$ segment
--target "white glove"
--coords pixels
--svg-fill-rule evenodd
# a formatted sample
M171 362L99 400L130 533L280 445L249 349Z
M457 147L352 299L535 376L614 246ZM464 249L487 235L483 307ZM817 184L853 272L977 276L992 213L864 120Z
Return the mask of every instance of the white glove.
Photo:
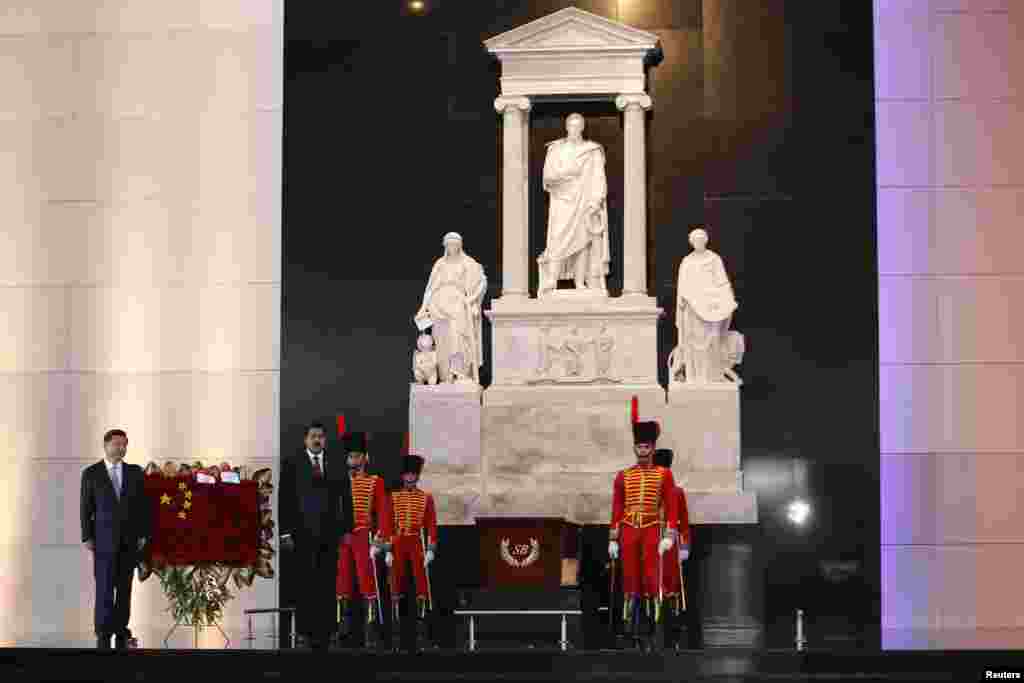
M679 550L679 561L682 562L688 559L690 553L689 546L681 544Z
M613 560L617 560L619 555L619 546L618 542L614 541L609 541L608 551L609 557Z
M425 564L429 565L434 560L435 556L433 550L427 550L424 557Z
M670 550L674 543L673 539L669 538L663 538L660 542L658 548L659 556Z
M386 566L391 567L393 562L393 553L391 552L387 552L385 556L385 562Z
M380 553L380 549L377 545L371 544L370 547L370 556L373 560Z

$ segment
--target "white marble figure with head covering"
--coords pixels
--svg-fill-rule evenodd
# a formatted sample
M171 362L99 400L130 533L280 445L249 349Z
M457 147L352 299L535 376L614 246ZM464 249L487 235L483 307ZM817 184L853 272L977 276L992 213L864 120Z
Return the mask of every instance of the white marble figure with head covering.
M414 316L414 321L421 332L431 327L436 345L437 370L440 382L479 383L479 369L482 362L482 328L481 305L487 282L482 266L463 251L463 239L458 233L450 232L443 237L444 253L434 264L425 291L421 307Z

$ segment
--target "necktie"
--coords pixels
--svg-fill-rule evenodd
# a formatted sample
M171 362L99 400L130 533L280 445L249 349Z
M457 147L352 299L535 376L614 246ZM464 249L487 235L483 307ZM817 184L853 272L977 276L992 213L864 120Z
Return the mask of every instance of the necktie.
M115 465L111 470L112 478L112 482L114 486L115 493L117 498L120 499L121 495L121 481L119 469L119 465Z
M320 464L318 455L313 455L314 467L314 477L321 478L323 474Z

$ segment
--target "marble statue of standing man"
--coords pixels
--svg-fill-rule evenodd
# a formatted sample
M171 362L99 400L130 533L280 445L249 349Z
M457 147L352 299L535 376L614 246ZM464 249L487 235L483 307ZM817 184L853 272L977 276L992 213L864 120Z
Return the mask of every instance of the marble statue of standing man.
M678 272L676 324L678 333L678 343L672 374L673 379L684 370L686 383L701 384L724 381L724 351L723 342L737 304L721 256L707 248L708 236L704 229L698 228L690 232L689 241L694 250L682 259Z
M574 112L566 120L567 137L548 143L543 174L543 188L549 193L550 199L545 250L538 259L540 278L540 296L556 289L558 280L572 279L578 291L585 288L605 292L610 259L606 197L605 157L601 144L581 138L585 123L582 115Z
M479 382L479 371L482 361L482 332L481 303L487 284L483 268L478 262L463 251L463 242L459 233L449 232L443 239L445 254L434 263L425 291L422 305L414 317L417 326L421 331L433 326L433 335L437 344L438 375L441 382Z

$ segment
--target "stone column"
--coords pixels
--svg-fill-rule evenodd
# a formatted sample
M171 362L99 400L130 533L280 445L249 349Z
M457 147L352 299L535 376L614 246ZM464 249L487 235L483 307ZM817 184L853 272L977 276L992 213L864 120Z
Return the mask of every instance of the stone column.
M623 295L645 296L647 276L646 249L646 176L645 143L645 113L652 105L651 98L644 93L619 95L616 99L616 107L624 113L624 206Z
M494 104L496 111L503 115L502 247L503 254L502 273L502 298L528 298L528 293L528 173L528 113L531 106L527 97L498 97Z

